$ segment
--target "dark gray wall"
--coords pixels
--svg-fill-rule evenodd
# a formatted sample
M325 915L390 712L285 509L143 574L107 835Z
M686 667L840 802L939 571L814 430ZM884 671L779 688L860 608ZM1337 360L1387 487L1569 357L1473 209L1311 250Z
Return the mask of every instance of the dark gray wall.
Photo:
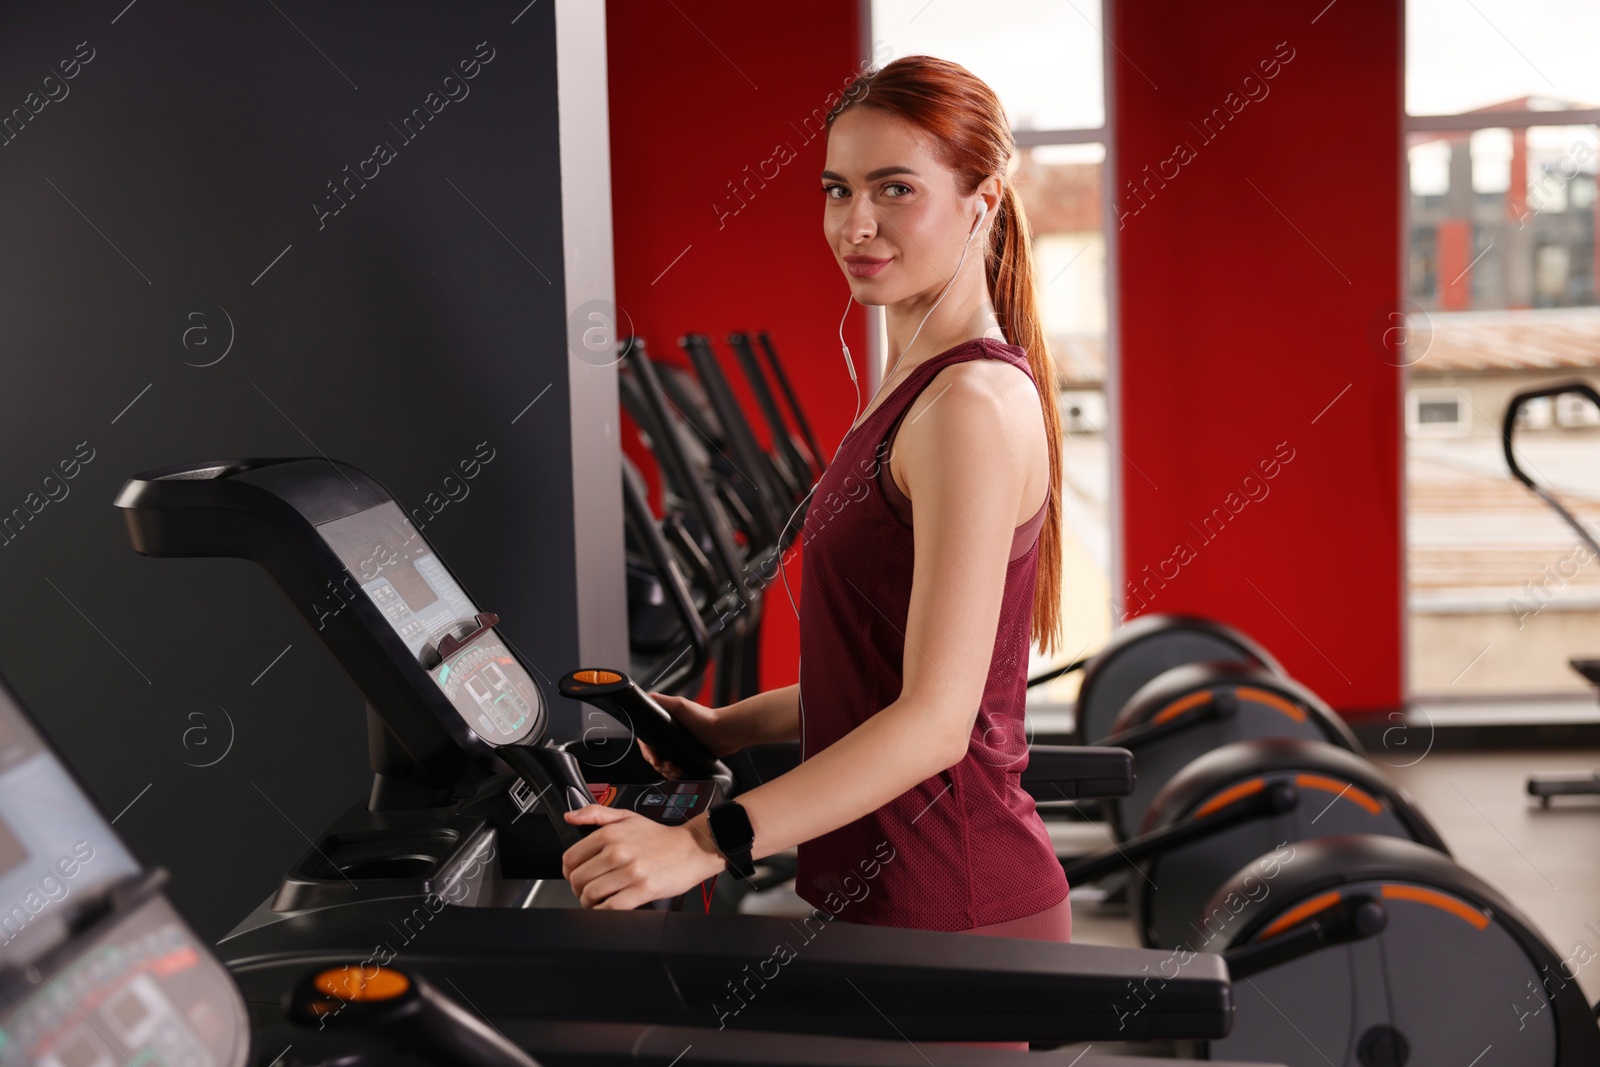
M151 560L133 554L112 500L127 475L156 466L218 457L327 454L372 472L408 510L450 499L422 529L482 606L503 615L502 629L548 678L613 650L621 607L613 376L567 354L568 308L609 295L610 252L587 245L585 292L569 292L564 231L561 119L556 51L558 4L373 2L221 4L179 0L0 7L0 201L0 517L13 516L0 547L0 666L143 860L172 870L175 896L206 936L220 936L266 895L312 836L368 786L360 697L265 573L240 560ZM393 150L386 162L340 206L327 185L359 171L382 142ZM600 39L598 118L566 132L604 144L603 35ZM608 472L610 493L571 490L586 466ZM603 149L588 180L610 195ZM457 465L493 452L469 482Z

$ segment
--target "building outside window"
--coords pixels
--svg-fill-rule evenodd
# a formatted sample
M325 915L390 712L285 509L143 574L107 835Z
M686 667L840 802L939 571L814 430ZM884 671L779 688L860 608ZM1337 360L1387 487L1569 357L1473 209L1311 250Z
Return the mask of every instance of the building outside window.
M1408 0L1406 95L1408 214L1404 259L1411 332L1406 387L1406 487L1409 621L1407 667L1410 698L1428 706L1458 711L1528 708L1530 695L1592 706L1592 691L1567 660L1600 655L1600 568L1556 514L1510 475L1502 452L1501 423L1513 394L1569 379L1600 384L1600 298L1597 294L1596 122L1600 120L1600 67L1592 56L1600 25L1600 5L1572 0L1478 0L1465 7L1450 0ZM1600 412L1571 397L1526 408L1516 437L1522 465L1557 493L1580 518L1600 526Z
M1065 436L1063 456L1063 634L1061 650L1050 662L1064 663L1098 649L1112 633L1111 458L1107 370L1107 235L1104 186L1106 147L1102 12L1098 3L1063 4L1056 0L990 0L977 20L967 5L929 4L924 0L871 0L871 42L890 46L893 55L930 54L962 64L996 90L1006 110L1018 148L1010 178L1022 198L1034 236L1039 304L1045 333L1061 379L1060 399ZM1030 692L1030 706L1066 706L1076 694L1076 673ZM1029 674L1049 665L1033 650Z

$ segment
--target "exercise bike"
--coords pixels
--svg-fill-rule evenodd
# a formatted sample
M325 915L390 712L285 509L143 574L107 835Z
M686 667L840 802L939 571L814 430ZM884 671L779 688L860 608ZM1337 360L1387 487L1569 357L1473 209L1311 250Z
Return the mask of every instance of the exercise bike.
M1586 382L1572 381L1525 392L1515 395L1508 405L1502 425L1502 446L1507 465L1512 475L1533 492L1561 517L1580 539L1595 559L1600 557L1600 547L1590 529L1565 507L1552 491L1541 485L1527 473L1517 459L1514 437L1524 407L1532 400L1572 395L1581 397L1600 410L1600 393ZM1586 775L1547 775L1529 777L1526 792L1540 800L1541 806L1548 807L1551 797L1569 795L1600 795L1600 770ZM1600 658L1577 657L1569 660L1569 665L1592 685L1600 688Z

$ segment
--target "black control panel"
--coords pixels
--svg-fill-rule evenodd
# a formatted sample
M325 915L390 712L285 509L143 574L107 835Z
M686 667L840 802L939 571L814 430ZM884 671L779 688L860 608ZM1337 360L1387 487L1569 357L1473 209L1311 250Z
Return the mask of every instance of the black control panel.
M233 1067L247 1061L248 1033L244 1004L226 971L159 892L159 879L145 875L73 776L33 727L10 692L0 685L0 1067Z
M633 796L626 798L627 807L652 819L669 825L682 823L704 812L716 797L716 783L701 780L686 782L665 781L648 787L628 787Z
M154 895L122 912L110 912L100 925L48 957L6 992L6 1006L0 1010L0 1067L226 1067L245 1063L248 1055L248 1023L243 1003L229 976L162 896Z
M679 781L664 780L649 784L590 784L589 788L595 803L610 807L626 809L667 825L680 825L706 810L721 797L720 784L712 780ZM512 783L510 794L514 803L524 812L536 806L533 791L523 780Z

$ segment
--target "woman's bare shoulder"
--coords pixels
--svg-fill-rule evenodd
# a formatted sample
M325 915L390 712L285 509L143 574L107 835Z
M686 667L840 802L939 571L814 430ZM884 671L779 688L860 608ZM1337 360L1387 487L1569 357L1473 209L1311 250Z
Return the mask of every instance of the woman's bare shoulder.
M916 419L946 399L957 399L962 403L949 405L951 416L996 421L1007 429L1024 428L1037 420L1038 392L1030 375L1016 366L1001 359L972 359L952 364L938 371L913 404L907 419Z

